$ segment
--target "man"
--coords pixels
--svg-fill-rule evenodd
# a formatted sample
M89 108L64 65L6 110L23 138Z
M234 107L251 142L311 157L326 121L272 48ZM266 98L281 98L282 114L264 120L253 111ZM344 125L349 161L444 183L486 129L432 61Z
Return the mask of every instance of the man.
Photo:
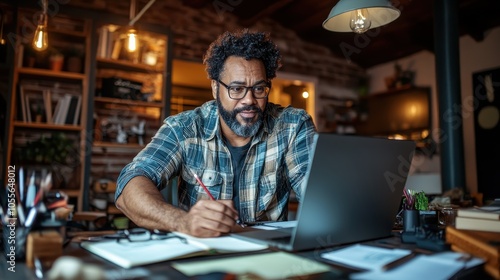
M230 231L238 219L244 222L286 220L288 199L292 188L300 201L302 192L301 185L306 173L315 128L311 118L304 110L268 103L271 82L280 66L280 52L266 34L244 30L236 33L226 32L211 44L204 58L214 100L210 101L195 109L168 117L151 142L122 171L118 179L118 186L115 196L117 206L138 226L163 230L177 231L200 237L214 237ZM179 208L166 203L159 191L163 182L177 176L179 180ZM195 173L206 187L206 191L195 178Z

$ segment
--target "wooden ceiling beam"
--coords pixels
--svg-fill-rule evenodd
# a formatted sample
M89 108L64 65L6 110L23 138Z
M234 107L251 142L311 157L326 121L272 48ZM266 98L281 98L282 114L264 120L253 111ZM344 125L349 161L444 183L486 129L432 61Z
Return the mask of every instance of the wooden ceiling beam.
M277 1L269 1L269 5L265 8L251 17L246 19L240 19L239 23L245 26L251 26L255 24L255 23L263 18L269 17L271 15L290 3L294 1L292 0L281 0Z
M203 7L207 5L207 4L213 2L209 0L184 0L182 1L184 5L193 8L198 9Z

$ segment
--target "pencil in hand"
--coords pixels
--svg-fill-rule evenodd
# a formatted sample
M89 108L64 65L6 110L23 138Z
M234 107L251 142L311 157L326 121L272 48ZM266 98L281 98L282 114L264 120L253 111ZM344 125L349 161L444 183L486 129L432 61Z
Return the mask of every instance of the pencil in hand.
M204 190L210 198L211 200L215 201L215 199L208 189L201 180L195 172L191 170L192 173L196 180ZM239 225L243 228L246 226L240 219L237 219L236 222Z

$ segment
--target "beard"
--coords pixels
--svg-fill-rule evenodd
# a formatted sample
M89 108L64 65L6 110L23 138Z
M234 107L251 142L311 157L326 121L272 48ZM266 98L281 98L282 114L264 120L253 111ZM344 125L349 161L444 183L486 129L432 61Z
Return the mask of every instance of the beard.
M237 108L232 111L225 110L218 96L216 100L220 116L232 131L237 135L241 137L252 137L257 133L263 122L264 113L260 108L254 105L249 105L241 108ZM257 115L255 122L253 118L243 118L244 125L237 120L237 114L246 110L250 110L255 111Z

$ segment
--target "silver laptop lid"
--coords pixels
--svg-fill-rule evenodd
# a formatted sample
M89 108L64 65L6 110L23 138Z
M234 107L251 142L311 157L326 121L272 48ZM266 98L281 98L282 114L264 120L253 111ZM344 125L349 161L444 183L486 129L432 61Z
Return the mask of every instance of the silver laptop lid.
M415 142L404 140L391 140L383 138L326 134L319 133L315 139L315 145L312 152L313 157L309 167L308 176L304 181L304 191L298 214L298 222L297 227L292 236L291 250L298 250L320 248L339 244L343 244L384 237L390 235L402 196L403 191L415 148Z

